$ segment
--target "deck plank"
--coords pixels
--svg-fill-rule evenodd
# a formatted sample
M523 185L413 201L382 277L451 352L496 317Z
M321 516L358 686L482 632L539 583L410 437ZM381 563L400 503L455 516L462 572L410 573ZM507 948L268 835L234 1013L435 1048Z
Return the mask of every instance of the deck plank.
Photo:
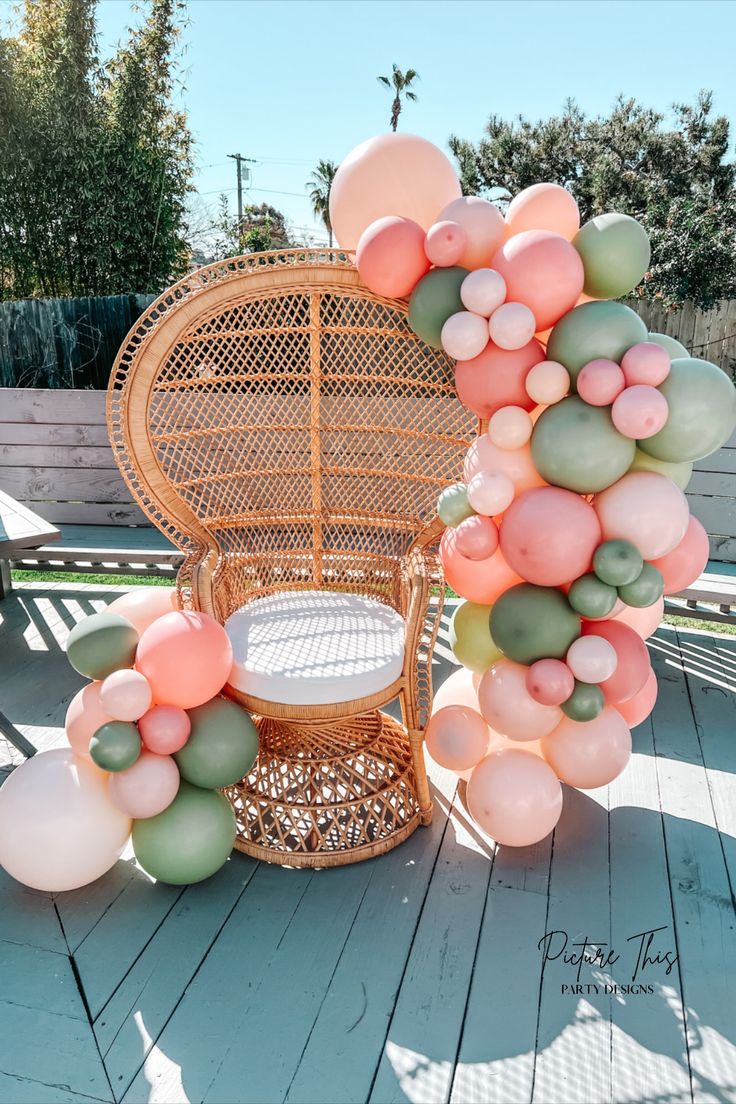
M52 895L31 890L20 884L0 867L0 940L34 947L63 954L68 952Z

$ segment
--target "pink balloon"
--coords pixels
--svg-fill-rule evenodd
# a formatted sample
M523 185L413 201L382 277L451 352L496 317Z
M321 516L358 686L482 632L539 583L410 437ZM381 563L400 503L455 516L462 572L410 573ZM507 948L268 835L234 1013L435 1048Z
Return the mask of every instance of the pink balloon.
M603 637L594 635L587 635L580 637L571 644L566 656L566 662L575 679L585 683L598 684L612 677L617 667L617 654L612 644Z
M507 564L499 549L488 560L474 561L464 556L458 551L456 541L456 529L446 529L440 544L440 556L447 584L459 595L467 600L483 605L491 605L501 593L522 580Z
M488 435L493 443L501 449L510 450L521 448L530 440L533 428L533 422L528 412L520 407L516 406L506 406L495 412L489 420Z
M506 659L497 661L482 677L478 689L478 697L481 713L489 725L497 732L512 739L522 741L539 739L558 724L562 714L558 707L545 705L534 700L527 690L526 683L527 667Z
M110 800L115 807L133 819L144 819L157 815L172 803L178 792L180 781L179 770L173 758L143 750L133 766L110 776L108 788Z
M381 218L370 224L363 232L357 245L356 264L361 280L374 294L391 298L405 298L409 296L417 283L429 270L430 264L425 253L425 233L422 227L410 219L393 215Z
M490 418L495 411L507 405L515 405L531 411L535 402L526 394L525 381L530 368L545 359L544 349L535 339L522 348L512 351L501 349L490 341L481 354L471 359L458 361L455 367L455 381L460 401L482 418Z
M137 586L120 596L107 606L108 611L116 613L126 618L134 627L140 636L156 619L178 609L177 588L158 586L145 587Z
M531 310L522 303L514 302L506 302L497 308L490 316L488 327L491 340L501 349L512 350L523 348L534 336L536 328L536 321Z
M156 705L141 717L138 723L139 732L145 748L159 755L171 755L182 748L190 735L191 721L185 710L173 705Z
M492 259L491 267L500 272L506 282L508 299L526 304L535 316L538 330L543 330L554 325L563 315L573 308L583 287L584 275L582 260L573 245L560 235L546 230L529 230L516 234L507 240Z
M502 214L495 205L480 197L468 196L454 199L443 208L439 216L440 220L450 220L459 224L465 230L467 239L465 247L458 262L460 266L470 269L488 267L488 263L504 239L505 226Z
M683 492L670 479L658 473L637 471L628 473L615 483L594 497L593 506L598 516L604 540L623 539L632 542L645 560L656 560L673 550L683 538L687 530L690 516L687 501Z
M456 546L460 554L474 561L486 560L494 554L498 547L498 531L496 526L489 516L475 515L463 520L455 529L456 541Z
M67 709L65 720L65 732L70 745L76 755L85 760L91 762L89 755L89 743L96 730L114 719L103 707L100 698L103 683L99 680L86 685L75 694Z
M457 222L447 221L434 223L427 232L424 248L427 259L435 266L442 267L457 265L467 244L467 236L464 229Z
M573 692L575 684L575 679L571 670L565 662L552 658L546 658L534 662L527 671L525 683L528 693L538 703L549 706L559 706L568 699Z
M133 722L139 720L150 707L152 700L152 691L147 679L138 671L125 669L113 672L103 681L100 691L99 699L101 707L115 720Z
M504 512L514 499L515 489L511 478L503 472L497 472L481 470L472 477L467 485L467 495L469 504L478 514L490 517Z
M621 368L613 361L604 358L600 358L589 362L579 372L576 383L578 393L583 400L592 406L603 406L610 405L623 391L625 387L625 379Z
M574 238L580 227L580 213L575 199L565 188L553 183L538 183L523 190L513 198L506 212L505 219L509 236L529 230L541 229L553 232L570 241Z
M504 301L506 296L506 284L500 274L491 269L483 268L470 272L461 285L460 293L462 302L466 309L483 316L489 318Z
M149 681L156 704L177 705L185 710L205 703L215 696L227 682L232 665L232 647L224 628L213 618L202 612L182 611L168 614L151 625L140 638L136 656L136 667Z
M516 572L529 582L543 586L556 586L570 582L590 570L593 555L601 539L600 527L594 510L580 495L554 486L529 489L519 496L505 513L500 530L500 546L506 560Z
M619 711L607 705L597 717L590 721L580 723L565 716L556 729L542 740L542 747L545 758L561 781L580 789L593 789L610 783L624 770L631 756L631 734L628 726Z
M489 341L487 324L484 318L469 311L462 311L451 315L444 324L441 331L441 342L446 354L456 360L470 360L482 353Z
M464 467L464 478L468 485L477 472L484 471L506 474L512 482L517 494L534 487L546 485L536 468L533 461L529 444L517 449L509 450L498 448L487 434L481 434L467 452Z
M478 711L463 705L449 705L432 714L425 733L426 746L431 757L439 765L455 771L465 771L473 768L487 753L490 739L488 726Z
M432 704L431 715L448 706L465 706L479 713L479 708L477 696L477 687L480 681L480 676L466 668L462 667L452 673L435 692Z
M615 708L621 715L629 728L633 729L644 721L652 712L656 703L658 692L658 682L655 674L652 669L643 688L633 697L625 702L618 703Z
M500 844L507 846L528 846L540 841L552 831L559 820L562 809L562 790L557 778L545 761L525 750L504 749L492 751L474 770L467 787L467 803L471 815L480 828Z
M645 685L651 666L648 651L641 637L629 626L617 620L593 622L582 622L582 638L593 636L601 637L614 647L616 654L616 668L612 676L602 682L600 686L607 704L614 705L632 698Z
M652 606L641 608L630 607L618 602L622 609L615 608L609 616L610 619L630 627L644 640L653 634L662 622L664 617L664 598L660 597Z
M337 240L344 250L355 249L363 232L371 223L385 216L400 215L413 220L426 230L435 222L441 209L461 194L460 184L452 164L442 151L423 138L402 132L381 134L365 141L351 151L340 165L331 185L329 207L331 224Z
M624 355L620 364L628 387L640 384L656 387L663 382L670 372L670 356L664 348L652 342L644 342L632 346Z
M692 585L698 578L705 568L710 554L709 536L699 520L691 516L685 534L677 545L668 553L653 561L653 565L659 570L664 579L664 594L676 594Z
M551 361L542 361L531 368L526 378L525 387L528 395L534 402L539 404L550 405L558 402L568 394L570 387L570 377L565 367L557 362Z
M635 440L641 440L652 436L664 427L670 410L665 396L655 388L647 385L634 385L628 387L618 395L612 406L611 415L615 427L622 435Z

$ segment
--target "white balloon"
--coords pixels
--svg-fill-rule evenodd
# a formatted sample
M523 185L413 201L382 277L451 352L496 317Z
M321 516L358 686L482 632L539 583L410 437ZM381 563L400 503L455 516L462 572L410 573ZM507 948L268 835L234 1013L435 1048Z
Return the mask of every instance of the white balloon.
M472 272L463 280L460 290L461 299L466 309L487 318L504 302L507 291L505 280L500 273L492 269L482 268Z
M533 312L524 304L516 302L508 302L503 304L494 311L489 320L489 333L492 341L499 347L506 350L514 350L522 348L530 342L534 336L536 329L536 321Z
M469 311L462 311L451 315L444 324L441 331L441 343L446 353L455 360L470 360L476 357L485 349L489 337L486 319Z

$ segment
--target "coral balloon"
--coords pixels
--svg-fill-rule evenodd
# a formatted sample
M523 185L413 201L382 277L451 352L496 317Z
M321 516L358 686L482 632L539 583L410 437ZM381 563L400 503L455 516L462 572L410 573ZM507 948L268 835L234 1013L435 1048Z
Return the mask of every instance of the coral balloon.
M400 215L416 222L426 231L432 226L443 207L461 194L460 184L452 164L442 151L421 137L400 132L384 134L366 140L350 152L340 165L331 186L329 203L330 221L337 240L343 249L355 249L364 230L378 219L391 215Z
M620 433L635 440L645 439L654 435L665 425L668 415L668 404L663 394L653 386L637 384L627 387L614 401L611 412L613 423Z
M568 699L574 690L575 680L572 672L565 662L550 658L538 660L530 666L526 674L525 685L530 696L538 703L549 706L559 706Z
M588 571L596 548L601 538L600 526L594 510L580 495L555 487L542 487L528 490L519 496L507 510L501 523L500 538L501 549L508 564L524 579L541 586L557 586L571 582Z
M458 361L455 367L455 381L460 400L482 418L490 418L495 411L507 405L517 405L528 411L534 408L534 401L528 397L525 387L525 379L531 367L545 359L544 349L536 340L532 340L519 350L503 350L490 341L481 354L472 359Z
M444 323L441 330L441 339L442 347L449 356L457 360L470 360L478 356L485 348L488 343L488 331L486 322L484 318L469 311L462 311L451 315Z
M470 272L465 278L461 286L460 293L462 301L467 310L488 318L499 308L506 298L506 284L500 274L491 269L481 268Z
M101 680L87 684L78 691L68 706L65 719L65 732L70 745L76 755L90 763L89 743L96 730L115 719L105 711L100 700L100 695L103 684Z
M153 586L147 587L135 586L128 592L121 595L108 605L107 611L118 614L126 619L140 635L159 617L178 609L177 590L172 587Z
M375 294L392 298L404 298L410 295L415 285L430 268L430 263L425 253L425 230L411 219L392 215L377 219L362 232L356 251L356 265L362 281Z
M510 450L502 449L495 445L487 433L478 437L467 453L464 465L464 477L469 485L474 476L480 472L484 471L506 475L511 481L517 494L531 488L545 485L533 462L529 444L518 449Z
M424 248L426 257L434 266L445 267L457 265L467 245L467 236L463 228L455 222L445 220L434 224L427 232Z
M647 385L655 388L664 381L670 372L670 358L666 350L654 342L641 342L631 347L624 355L621 361L621 367L628 387L636 385Z
M537 328L535 317L530 309L522 303L514 302L506 302L497 308L490 317L488 327L491 340L500 348L508 350L520 349L531 341Z
M515 235L530 230L548 230L568 240L573 240L580 227L580 213L575 199L565 188L553 183L538 183L522 190L512 200L506 212L505 219L508 236Z
M527 411L517 406L508 406L496 411L490 419L488 430L488 435L493 443L501 449L510 450L521 448L530 440L533 427L533 422Z
M584 622L582 628L583 637L590 636L601 637L612 645L616 653L616 669L612 676L600 684L607 704L613 705L631 698L642 688L646 681L651 667L648 651L641 637L629 626L617 620L609 620L594 623Z
M455 199L444 207L439 216L440 220L449 220L458 223L466 232L466 245L458 263L468 269L485 268L504 238L505 228L503 217L497 207L488 201L478 197L468 196Z
M138 723L139 732L144 745L149 750L159 755L171 755L182 748L190 735L191 721L186 711L174 705L156 705L142 716Z
M628 701L617 704L615 708L621 715L629 728L633 729L644 721L652 712L656 703L658 692L658 684L655 672L651 670L643 688Z
M514 499L515 489L511 478L503 472L480 470L472 477L467 485L467 495L469 504L478 514L485 515L490 517L504 512Z
M433 699L431 713L432 715L447 706L466 706L471 709L479 712L479 707L477 695L477 687L480 676L465 667L461 667L450 675L435 692Z
M576 680L591 684L599 684L610 678L615 672L617 664L617 654L612 644L602 637L593 635L580 636L570 647L567 654L566 663Z
M620 610L614 610L610 619L627 626L637 633L643 641L653 634L662 622L664 617L664 599L661 598L650 607L638 608L623 605Z
M507 564L499 549L488 559L480 561L473 561L461 555L456 546L456 530L448 529L443 535L440 545L440 556L447 584L462 597L469 601L483 605L491 605L497 597L511 586L521 582L520 578Z
M561 787L553 771L542 759L526 750L501 749L492 751L473 771L467 786L467 800L469 811L479 827L500 844L507 846L529 846L540 841L554 829L561 815L563 798Z
M232 665L232 648L228 637L222 626L210 616L200 612L181 611L168 614L154 622L141 636L136 657L136 667L149 681L156 704L176 705L185 709L200 705L214 697L227 681Z
M584 274L583 265L578 253L571 243L560 235L546 230L527 230L508 239L493 257L491 267L499 272L506 282L508 299L525 304L536 318L536 329L542 330L555 325L562 316L574 307L583 288Z
M460 554L474 561L486 560L494 554L498 547L498 530L491 518L479 515L475 515L462 521L456 530L456 545Z
M710 553L709 536L699 520L691 516L685 534L680 541L669 553L651 562L660 573L664 579L664 594L675 594L693 584L705 569Z
M673 482L664 476L650 472L629 472L614 484L594 497L593 506L598 516L603 536L606 540L617 538L629 541L635 545L645 560L656 560L673 550L685 535L689 521L689 508L684 494Z
M490 736L488 726L478 711L462 705L449 705L432 714L426 729L425 738L427 749L433 760L441 766L456 771L472 770L488 751Z
M608 784L621 774L631 757L631 736L629 728L622 716L616 709L609 706L604 708L598 716L589 721L581 722L565 717L554 731L542 740L543 755L558 777L569 785L584 789L596 788Z
M553 361L542 361L531 368L526 378L525 387L528 395L534 402L539 404L550 405L560 401L568 394L570 387L570 377L563 365Z
M179 771L173 759L167 755L160 755L144 750L136 762L129 768L111 775L108 786L109 798L115 807L133 819L143 819L157 815L170 805L176 797L180 782Z
M576 383L577 392L586 403L595 406L606 406L612 404L617 397L622 393L626 385L624 374L620 366L613 361L605 358L597 358L587 363L579 372Z
M120 721L138 721L150 707L152 700L152 691L147 679L139 671L124 669L112 673L103 681L100 691L100 706L114 719Z
M539 739L554 729L563 715L557 706L542 704L534 699L528 691L526 683L527 667L503 658L482 675L478 688L478 699L481 713L485 720L495 731L514 740L523 741Z

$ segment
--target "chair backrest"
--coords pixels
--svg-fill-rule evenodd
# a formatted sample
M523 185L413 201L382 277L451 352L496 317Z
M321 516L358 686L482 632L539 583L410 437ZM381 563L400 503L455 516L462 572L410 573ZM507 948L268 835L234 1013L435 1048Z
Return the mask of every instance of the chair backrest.
M249 597L277 588L303 586L380 591L413 541L434 516L439 491L461 477L463 456L478 430L477 419L462 406L455 393L452 362L443 353L421 343L408 327L406 303L376 297L361 285L353 265L341 254L292 252L242 257L203 269L180 282L151 306L128 336L114 367L108 397L108 416L113 454L141 507L188 555L181 582L193 588L192 602L223 617Z

